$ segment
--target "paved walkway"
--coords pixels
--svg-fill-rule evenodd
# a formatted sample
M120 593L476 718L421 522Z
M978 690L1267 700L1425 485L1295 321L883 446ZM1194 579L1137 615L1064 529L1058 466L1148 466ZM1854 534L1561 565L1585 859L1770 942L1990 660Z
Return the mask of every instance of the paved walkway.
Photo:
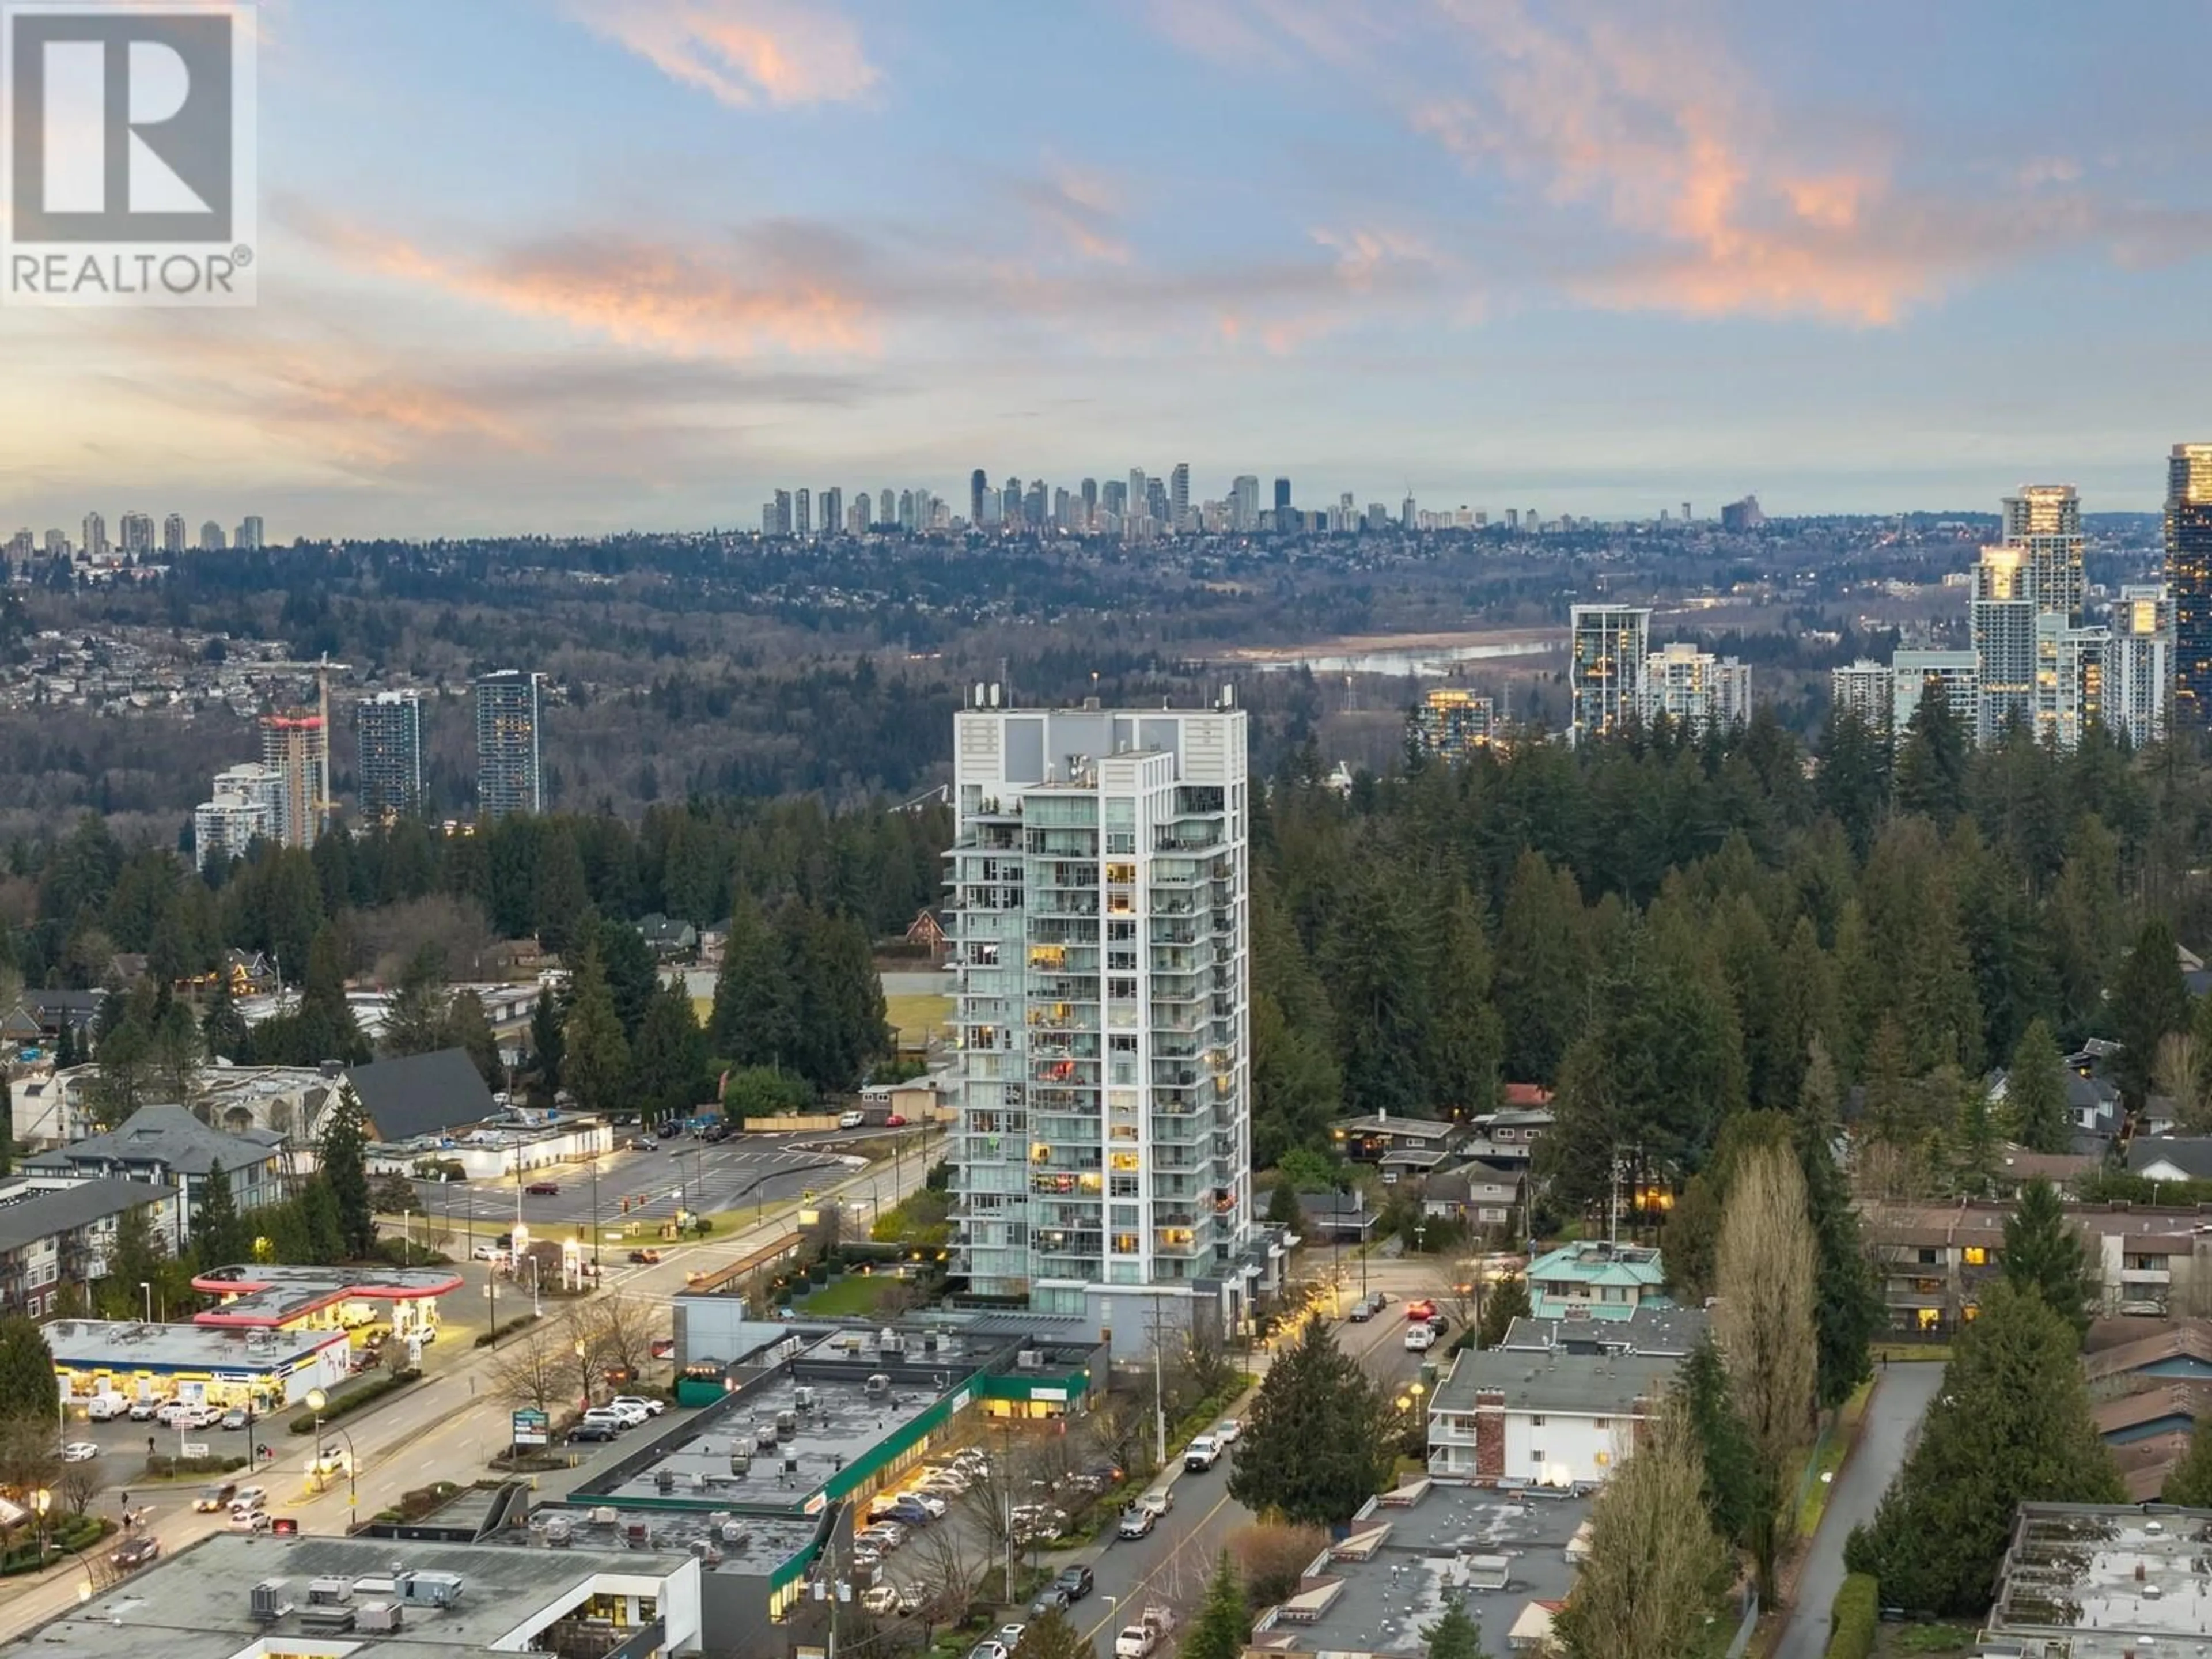
M1858 1443L1838 1478L1799 1576L1793 1613L1770 1659L1821 1659L1828 1642L1831 1607L1845 1576L1843 1552L1852 1528L1870 1520L1903 1461L1923 1416L1939 1389L1946 1367L1936 1363L1915 1362L1877 1369L1877 1383L1863 1422Z

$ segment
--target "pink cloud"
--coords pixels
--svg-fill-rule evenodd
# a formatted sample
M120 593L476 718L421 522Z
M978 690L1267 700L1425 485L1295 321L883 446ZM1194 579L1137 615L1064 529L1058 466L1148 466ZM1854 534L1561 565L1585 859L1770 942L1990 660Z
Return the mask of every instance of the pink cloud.
M867 59L857 28L823 0L570 0L569 13L586 26L649 61L674 81L702 89L732 106L848 101L862 97L882 76Z

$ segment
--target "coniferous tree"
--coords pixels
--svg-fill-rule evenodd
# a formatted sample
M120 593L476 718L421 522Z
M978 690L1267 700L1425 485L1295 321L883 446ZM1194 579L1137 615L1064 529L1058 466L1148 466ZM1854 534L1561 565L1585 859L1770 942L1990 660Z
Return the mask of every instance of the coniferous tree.
M2130 1109L2140 1108L2149 1091L2160 1043L2168 1034L2189 1028L2191 1011L2188 992L2181 975L2173 933L2163 917L2154 915L2142 925L2112 986L2111 1006L2122 1047L2117 1066L2119 1085Z
M1457 1599L1448 1601L1444 1612L1437 1622L1424 1628L1421 1632L1425 1645L1425 1659L1491 1659L1491 1655L1482 1644L1480 1631Z
M1380 1488L1391 1466L1385 1401L1364 1369L1341 1352L1325 1322L1307 1322L1295 1342L1278 1356L1251 1407L1244 1430L1235 1445L1229 1487L1231 1495L1251 1510L1276 1515L1294 1524L1326 1526L1341 1523Z
M201 1033L209 1059L240 1061L249 1051L249 1030L237 1006L228 970L219 969L201 1024Z
M144 1297L138 1286L158 1279L163 1253L147 1207L135 1205L118 1217L112 1254L109 1256L107 1274L95 1286L94 1303L104 1317L120 1321L143 1317Z
M2212 1507L2212 1423L2199 1416L2193 1424L2189 1449L2168 1474L2160 1491L2160 1502L2190 1508Z
M2040 1153L2063 1153L2071 1147L2072 1124L2069 1116L2065 1071L2062 1056L2046 1024L2040 1018L2030 1023L2014 1050L2005 1079L2005 1101L2018 1142L2030 1151Z
M1733 1400L1727 1371L1716 1343L1708 1333L1682 1363L1673 1384L1673 1395L1696 1442L1703 1468L1703 1494L1705 1511L1716 1531L1724 1539L1738 1544L1748 1543L1764 1495L1757 1455Z
M1572 875L1565 869L1554 869L1540 852L1525 851L1514 866L1500 921L1494 971L1498 1008L1504 1034L1504 1069L1509 1080L1550 1083L1558 1076L1582 1026L1591 969L1584 907Z
M1530 1316L1531 1306L1525 1279L1517 1274L1498 1282L1485 1296L1476 1337L1477 1347L1486 1349L1496 1347L1504 1340L1514 1320Z
M1248 1642L1251 1621L1243 1588L1226 1551L1223 1551L1208 1583L1198 1610L1178 1649L1178 1659L1241 1659Z
M1815 1039L1809 1052L1793 1139L1806 1190L1807 1210L1814 1237L1818 1270L1814 1305L1818 1401L1823 1408L1835 1411L1870 1373L1870 1346L1886 1314L1878 1279L1864 1249L1860 1219L1834 1152L1838 1127L1838 1093L1835 1071L1824 1046Z
M302 1185L296 1203L301 1255L297 1259L313 1264L326 1265L343 1260L347 1254L346 1231L340 1207L327 1177L319 1171ZM279 1260L295 1259L286 1255Z
M1470 1116L1492 1110L1497 1103L1504 1033L1492 999L1493 968L1480 910L1472 896L1462 887L1439 912L1427 1049L1430 1056L1430 1097L1436 1116Z
M562 1011L550 988L541 988L533 1010L531 1023L531 1093L533 1102L541 1107L548 1106L562 1087L565 1040Z
M641 1103L654 1112L682 1112L692 1104L707 1079L705 1042L682 981L678 979L659 988L647 1007L634 1054L634 1088Z
M40 1424L51 1445L58 1392L53 1356L40 1328L28 1318L12 1315L0 1317L0 1422L26 1420Z
M1999 1280L1981 1299L1978 1316L1962 1330L1914 1447L1869 1526L1854 1530L1845 1553L1850 1569L1878 1576L1884 1601L1917 1613L1971 1618L1988 1607L1996 1570L2010 1539L2018 1504L2032 1501L2112 1504L2125 1495L2119 1475L2092 1419L2074 1330L2039 1297Z
M1054 1606L1027 1623L1013 1650L1013 1659L1093 1659L1094 1650L1091 1644L1079 1633L1066 1610Z
M592 1113L611 1114L622 1105L631 1073L629 1048L602 971L595 943L588 945L570 984L569 1005L563 1030L562 1076L581 1109Z
M2038 1178L2023 1185L2016 1207L2005 1223L2002 1266L2003 1278L2018 1291L2037 1296L2068 1323L2078 1340L2087 1332L2097 1285L2085 1243L2067 1219L2057 1190L2049 1182Z
M349 1081L325 1112L319 1133L319 1179L328 1192L335 1211L339 1251L349 1259L366 1259L374 1249L375 1229L366 1163L369 1127L358 1097Z
M197 1262L202 1270L242 1262L248 1258L252 1237L236 1207L229 1172L216 1166L200 1182L198 1208L192 1222L191 1241Z

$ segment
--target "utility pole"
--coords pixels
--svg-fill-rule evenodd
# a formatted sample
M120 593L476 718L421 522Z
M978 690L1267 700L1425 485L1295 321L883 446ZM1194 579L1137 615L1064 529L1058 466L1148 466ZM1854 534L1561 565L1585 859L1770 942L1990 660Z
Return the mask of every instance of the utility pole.
M1155 1391L1156 1464L1160 1471L1164 1472L1167 1461L1167 1443L1162 1358L1164 1337L1161 1327L1161 1304L1159 1292L1155 1289L1153 1295L1152 1345Z

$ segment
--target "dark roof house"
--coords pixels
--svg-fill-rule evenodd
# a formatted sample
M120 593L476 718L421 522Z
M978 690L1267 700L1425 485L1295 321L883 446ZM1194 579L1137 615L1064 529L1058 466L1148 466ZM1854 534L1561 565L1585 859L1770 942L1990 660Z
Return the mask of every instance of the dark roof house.
M353 1070L349 1075L377 1141L395 1143L442 1134L484 1121L500 1111L490 1091L465 1051L457 1048L380 1061Z
M228 1174L238 1207L245 1208L275 1200L283 1135L269 1129L253 1128L235 1134L210 1127L183 1105L157 1104L142 1108L113 1131L73 1142L26 1159L23 1168L30 1173L105 1176L174 1182L196 1199L198 1183L218 1168Z

